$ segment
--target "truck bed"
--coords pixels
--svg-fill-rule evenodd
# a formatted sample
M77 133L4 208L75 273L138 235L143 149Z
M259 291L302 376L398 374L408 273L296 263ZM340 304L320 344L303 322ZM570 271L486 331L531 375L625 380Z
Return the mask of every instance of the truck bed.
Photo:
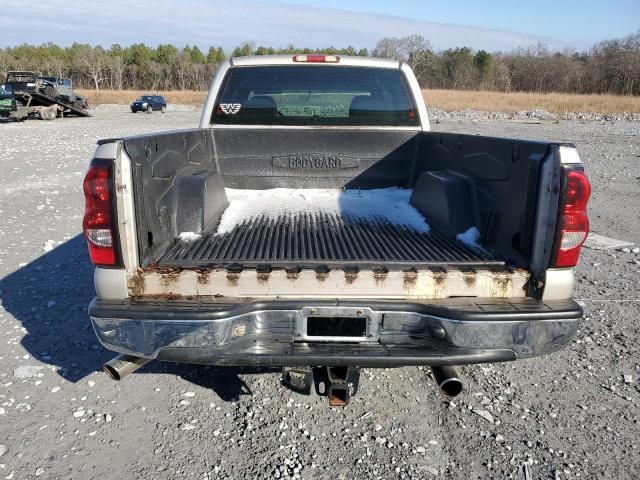
M125 139L123 143L132 165L139 267L190 270L206 269L239 270L356 270L400 272L435 269L504 271L529 268L539 165L547 153L550 144L444 133L404 131L295 130L295 136L287 129L198 129ZM474 226L481 236L482 249L472 248L456 238ZM239 209L233 209L234 202L251 191L251 198ZM265 192L295 191L285 199ZM337 197L321 192L340 191ZM194 232L191 238L180 233Z
M471 268L505 265L502 261L495 259L489 252L470 248L463 243L432 229L427 232L420 232L408 226L395 224L382 217L363 219L321 213L315 214L281 215L274 219L267 216L247 219L228 232L207 234L194 241L176 239L158 261L159 267L202 268L224 267L229 268L339 268L343 269L358 268L397 270L425 267L465 266Z

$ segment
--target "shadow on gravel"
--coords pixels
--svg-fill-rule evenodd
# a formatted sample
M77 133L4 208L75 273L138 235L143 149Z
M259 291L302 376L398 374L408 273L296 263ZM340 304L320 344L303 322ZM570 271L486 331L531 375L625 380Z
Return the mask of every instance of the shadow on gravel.
M261 374L272 373L279 373L281 369L274 369L254 367L220 367L159 362L153 362L144 368L143 373L159 373L178 376L187 381L213 391L218 395L220 399L226 402L234 402L240 400L241 396L253 395L253 393L247 384L242 380L241 375Z
M0 296L4 309L16 318L27 332L20 343L32 357L45 364L55 366L59 375L71 382L76 383L94 371L100 371L103 363L117 355L101 346L95 335L87 313L87 308L95 293L93 285L93 267L89 260L85 240L81 234L60 245L0 280ZM190 382L212 390L224 401L237 401L242 395L253 395L251 390L239 375L279 372L279 369L218 367L158 362L153 362L135 374L162 373L179 376ZM29 359L22 363L29 366Z
M90 323L86 309L94 294L92 278L93 268L89 260L85 241L82 235L78 235L10 274L0 280L0 297L5 310L15 317L27 332L21 343L31 356L43 363L55 366L60 376L74 383L100 368L102 362L111 357L110 353L103 349L96 338Z

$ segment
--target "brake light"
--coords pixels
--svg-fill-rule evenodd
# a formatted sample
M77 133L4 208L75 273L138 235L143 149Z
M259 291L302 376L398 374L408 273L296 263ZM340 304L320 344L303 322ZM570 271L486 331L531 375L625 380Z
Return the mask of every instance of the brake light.
M589 224L586 209L591 190L589 182L583 171L577 170L572 170L567 172L565 179L565 186L561 200L561 206L558 224L558 234L556 240L556 254L554 263L556 267L572 267L577 264L581 249L589 233Z
M300 54L298 55L294 55L292 59L294 62L313 63L339 63L340 57L336 55L307 54Z
M89 253L93 265L112 266L119 264L115 246L114 216L112 215L113 175L113 162L109 160L93 159L84 180L83 187L85 198L85 212L83 220L83 231L88 244Z

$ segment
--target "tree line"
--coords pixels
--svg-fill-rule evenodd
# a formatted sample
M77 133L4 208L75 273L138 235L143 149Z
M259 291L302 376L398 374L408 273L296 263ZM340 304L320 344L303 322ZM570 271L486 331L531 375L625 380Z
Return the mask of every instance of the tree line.
M109 48L76 43L67 47L61 47L52 43L0 48L0 77L4 78L7 72L13 70L30 70L39 74L73 78L76 87L99 89L178 90L206 90L219 65L229 56L308 53L343 55L373 56L406 61L412 66L421 85L426 88L536 92L607 93L630 95L640 95L640 31L625 38L602 41L583 53L574 50L552 51L542 44L509 52L490 52L461 47L437 51L420 34L400 38L392 37L380 39L372 51L352 47L312 49L289 46L277 48L245 42L229 52L214 46L203 52L198 46L177 47L168 43L152 47L140 43L127 46L113 45Z
M622 39L606 40L595 45L589 51L581 52L570 50L552 52L543 44L527 48L520 48L507 53L502 52L490 53L484 50L475 51L467 47L452 48L437 52L419 34L401 38L387 38L380 40L373 52L374 56L404 60L411 64L421 85L431 88L471 90L517 91L546 93L551 92L578 93L606 93L626 95L640 95L640 32Z

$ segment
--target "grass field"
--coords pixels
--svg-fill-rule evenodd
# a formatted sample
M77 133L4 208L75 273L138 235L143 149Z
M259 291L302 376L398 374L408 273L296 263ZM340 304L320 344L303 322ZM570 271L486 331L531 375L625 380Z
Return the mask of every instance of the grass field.
M103 90L99 91L91 90L77 90L80 95L87 97L90 106L102 104L128 104L140 96L147 94L158 94L164 96L168 103L190 105L202 105L206 97L207 92L203 91L160 91L154 92L150 91L130 90Z
M425 89L423 93L428 106L448 111L468 109L490 111L514 112L525 110L543 109L555 113L575 112L616 113L640 113L640 96L592 95L584 95L557 93L542 94L532 93L507 93L484 91L435 90ZM121 103L128 104L140 95L151 92L130 90L118 91L105 90L97 92L93 90L80 90L79 93L87 97L90 105L95 105L109 103ZM171 103L201 106L206 96L206 92L200 91L161 91L156 93L162 95Z
M427 105L447 111L469 109L487 111L515 112L526 110L543 109L553 113L578 112L611 113L640 113L640 96L594 95L587 95L556 93L543 94L533 93L507 93L484 91L427 90L426 90L422 90Z

